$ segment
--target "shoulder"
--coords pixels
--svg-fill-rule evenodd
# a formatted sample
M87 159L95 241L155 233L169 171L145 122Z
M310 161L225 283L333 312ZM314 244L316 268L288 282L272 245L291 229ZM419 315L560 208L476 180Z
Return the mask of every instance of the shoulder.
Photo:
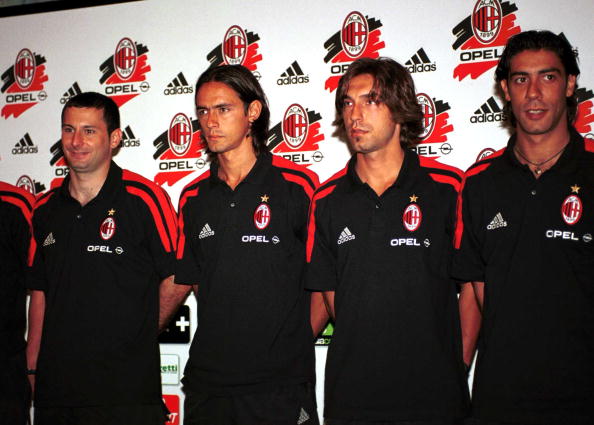
M503 155L507 148L503 148L490 155L476 162L467 169L464 175L465 179L475 178L477 176L484 176L487 170L492 170L493 165L500 161Z
M288 160L277 155L272 155L272 166L280 173L284 180L298 185L303 189L310 199L312 197L314 192L319 185L319 180L317 174L305 167Z
M35 197L29 192L21 188L12 185L5 182L0 182L0 199L4 202L11 204L30 214L33 209L35 202Z
M184 206L188 199L194 197L198 196L200 189L207 183L212 171L208 170L203 173L193 180L183 188L180 194L178 212Z
M346 177L348 170L348 165L342 169L337 172L321 184L314 194L313 199L316 202L329 197Z
M35 202L35 198L32 194L25 190L4 182L0 182L0 206L7 206L2 208L7 214L11 214L15 217L23 217L30 224L33 211Z
M39 195L35 201L34 206L34 211L37 215L39 212L44 210L44 206L48 204L51 201L57 199L57 193L61 190L61 186L57 186Z
M461 189L464 178L464 173L458 168L440 162L434 159L421 156L419 156L419 165L428 175L435 182L442 184L446 184L452 187L457 193Z

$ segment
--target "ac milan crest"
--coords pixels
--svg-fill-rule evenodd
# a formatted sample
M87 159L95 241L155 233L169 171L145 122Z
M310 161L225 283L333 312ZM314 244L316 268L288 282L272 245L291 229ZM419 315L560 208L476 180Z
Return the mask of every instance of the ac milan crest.
M188 150L191 144L193 132L192 128L192 124L189 118L184 113L177 113L172 120L168 132L168 137L169 145L173 153L178 156L183 156Z
M36 65L35 58L31 51L25 48L20 51L17 56L14 67L14 74L15 80L17 84L20 88L24 90L28 89L31 85L34 78Z
M284 140L291 148L296 149L302 146L307 136L308 127L309 125L307 113L301 105L297 104L293 104L288 107L285 113L283 121L283 128L282 126Z
M109 240L114 234L116 229L116 225L115 221L113 217L107 217L102 223L100 226L100 235L103 240Z
M46 61L45 57L26 48L22 48L18 53L13 64L0 75L0 91L4 96L5 104L0 111L0 115L6 119L11 116L18 117L27 110L35 105L40 101L44 101L48 96L44 90L44 85L48 81L48 77L45 73L45 65Z
M432 132L435 125L436 109L432 99L427 95L423 93L419 93L417 96L417 100L420 105L422 109L423 115L423 131L420 136L420 138L425 138L429 136Z
M122 38L117 45L113 58L115 71L122 80L128 80L134 73L138 56L135 43L128 38Z
M580 199L577 195L569 195L564 201L562 205L561 210L562 217L565 223L569 225L573 225L577 223L580 219L582 214L583 208L582 203Z
M479 153L477 157L476 162L480 161L491 155L496 152L494 149L490 148L483 148Z
M363 15L357 11L353 11L346 17L341 30L341 43L344 51L350 58L357 58L364 52L367 44L368 34L369 33L367 21Z
M502 12L500 4L497 0L481 0L476 3L472 17L472 27L474 35L478 41L484 44L488 44L494 40L498 35L501 28Z
M26 175L22 175L17 181L16 186L22 188L26 190L30 193L34 195L35 195L35 186L34 182L30 177Z
M419 228L422 219L422 215L420 207L415 203L410 203L406 208L403 214L403 224L405 228L409 231L415 231Z
M259 230L262 230L267 227L270 222L271 216L271 212L269 206L265 203L261 203L256 209L254 213L254 223Z
M225 35L223 43L223 56L226 64L233 65L237 65L242 64L245 58L248 43L247 42L247 37L243 29L236 25L234 25L228 29Z

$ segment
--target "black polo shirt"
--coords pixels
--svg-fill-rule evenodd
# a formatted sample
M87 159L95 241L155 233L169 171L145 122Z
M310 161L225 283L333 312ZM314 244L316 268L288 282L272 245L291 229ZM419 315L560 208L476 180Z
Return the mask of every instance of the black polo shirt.
M527 423L573 423L581 417L588 423L594 423L594 241L594 141L585 141L572 129L570 143L554 166L536 180L527 166L519 164L513 153L515 137L510 138L507 148L475 164L467 170L462 200L463 224L460 228L461 246L456 255L453 270L455 276L466 281L485 281L485 287L482 336L480 343L473 390L474 415L480 419Z
M29 192L4 182L0 182L0 259L0 310L0 358L3 363L10 357L20 352L24 353L25 345L24 337L26 324L25 311L26 292L25 283L25 272L31 237L31 216L34 198Z
M312 381L314 372L313 357L313 337L309 319L309 297L303 288L302 277L305 261L305 234L310 199L317 184L317 176L303 167L268 153L262 153L244 180L233 190L218 177L218 166L214 162L209 170L182 190L179 209L180 237L177 254L176 282L183 284L198 284L198 328L190 349L190 356L185 369L184 385L191 390L223 395L261 391L274 385Z
M61 187L51 190L39 199L34 213L33 224L37 248L31 270L29 288L45 292L46 304L42 338L37 367L35 402L38 407L100 406L160 403L160 386L159 349L157 340L159 307L159 282L173 273L175 261L176 217L167 194L158 186L139 175L120 168L112 162L106 181L97 196L83 207L68 193L69 177L65 179Z
M448 420L464 416L468 401L461 345L456 283L449 277L449 267L453 244L453 230L457 193L462 180L462 173L456 169L417 155L407 149L397 181L380 196L360 180L355 170L356 156L351 159L346 168L321 185L314 196L309 227L307 289L335 292L335 328L327 359L325 381L325 418L370 421L401 421Z

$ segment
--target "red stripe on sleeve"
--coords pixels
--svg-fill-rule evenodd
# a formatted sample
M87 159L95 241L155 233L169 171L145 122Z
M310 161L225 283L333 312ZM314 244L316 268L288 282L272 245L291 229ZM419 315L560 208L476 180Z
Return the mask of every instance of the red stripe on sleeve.
M429 173L430 177L435 181L442 183L451 184L449 185L453 186L457 193L458 192L459 192L461 186L461 182L457 179L454 177L446 175L434 173Z
M123 170L123 179L138 182L144 185L150 192L154 194L158 201L161 210L165 219L165 224L172 241L177 240L177 217L168 194L160 187L153 182L136 173L127 170Z
M191 190L185 191L180 199L178 210L178 219L179 233L177 246L176 257L178 259L184 258L183 257L185 246L185 239L184 224L183 209L189 197L197 196L199 189L197 186L195 189Z
M317 201L329 195L336 187L336 185L332 185L325 188L320 191L315 193L310 208L310 212L309 216L307 236L306 251L306 260L308 263L311 261L311 257L313 250L315 234L316 227L315 216L315 210L317 205ZM343 175L346 171L346 169L342 171Z
M454 245L455 249L460 249L462 237L464 229L464 225L462 213L463 195L463 190L466 182L466 178L464 178L460 189L458 193L456 208L456 218L454 236Z
M185 247L184 219L182 210L185 205L189 197L197 196L199 189L197 185L194 189L190 189L190 188L206 178L210 177L210 170L208 170L202 174L191 182L182 190L180 198L178 205L178 238L177 243L176 258L179 259L183 258Z
M311 199L314 193L315 188L311 186L311 185L305 178L291 173L286 172L282 172L284 173L281 173L286 180L296 183L303 187L309 199Z
M174 233L173 235L167 232L167 228L166 223L164 223L161 217L160 211L158 206L147 192L139 188L132 186L126 186L126 190L130 193L141 198L149 208L158 231L161 241L166 252L171 252L173 248L170 242L170 238L176 234ZM175 239L171 239L172 241Z

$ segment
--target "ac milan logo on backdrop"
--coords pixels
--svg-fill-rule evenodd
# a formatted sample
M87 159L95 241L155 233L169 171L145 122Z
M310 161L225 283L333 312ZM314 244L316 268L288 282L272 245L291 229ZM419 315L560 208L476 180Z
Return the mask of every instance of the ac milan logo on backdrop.
M108 217L107 216L100 226L100 235L103 240L109 240L114 234L116 229L116 225L115 221L113 217Z
M591 133L594 133L594 125L593 127L594 119L594 94L592 90L588 90L585 88L580 88L576 90L576 95L578 103L578 107L577 116L574 125L577 131L586 137L594 138Z
M472 14L455 26L452 32L456 39L452 46L455 51L459 51L459 65L454 68L453 77L462 80L468 76L475 79L490 69L496 66L507 40L513 35L521 32L521 28L515 25L516 14L512 13L518 10L515 4L496 0L478 0L475 4Z
M192 125L190 120L184 113L177 113L172 120L168 132L168 139L171 150L176 156L182 157L188 150L190 146L192 138Z
M258 53L259 44L256 42L260 40L258 34L246 30L236 25L232 25L225 33L223 42L217 46L207 55L207 59L210 63L209 69L223 64L242 65L250 70L255 76L259 78L259 74L257 71L257 62L262 61L262 55Z
M421 138L425 138L432 133L435 125L435 116L436 118L435 106L432 99L427 95L423 93L419 93L417 96L417 100L421 107L423 112L423 131L420 136Z
M490 148L484 148L478 154L475 162L478 162L486 158L496 152L494 149Z
M496 38L501 28L502 13L500 3L496 0L481 0L476 3L472 16L472 27L474 35L478 41L484 44L488 44Z
M133 74L135 70L138 57L135 44L128 38L124 38L118 43L113 57L114 67L117 74L122 80L128 80Z
M234 25L227 30L223 44L223 57L226 64L233 65L241 65L245 58L247 50L247 37L242 29L238 26Z
M338 31L323 44L328 52L324 59L325 63L332 63L330 70L332 75L326 81L325 88L331 92L335 90L341 77L346 71L351 62L358 58L362 57L379 58L379 50L385 47L385 43L380 40L381 32L379 29L382 26L381 21L365 16L359 12L353 11L346 16L342 28Z
M36 65L34 55L27 49L22 49L19 53L16 60L14 67L14 75L17 85L23 90L28 89L32 84L35 73L35 69Z
M282 121L274 126L270 131L267 144L271 152L284 158L303 165L308 166L315 162L319 162L323 159L323 155L319 150L319 143L324 139L324 135L320 133L320 122L321 118L320 114L313 111L309 111L299 104L294 103L287 108Z
M369 33L366 19L358 12L351 12L345 19L341 32L341 44L344 52L351 58L355 59L359 57L366 47Z
M575 195L569 195L564 201L562 205L561 211L562 217L566 224L573 225L577 223L581 217L582 213L582 203L579 197Z
M422 217L421 209L419 207L417 203L410 203L404 211L402 219L403 219L403 224L406 230L411 231L416 231L419 227L421 223Z
M23 175L16 181L16 186L24 189L31 193L31 194L36 195L44 191L45 187L41 182L36 181L27 175Z
M293 149L298 149L304 144L307 134L308 126L309 124L307 114L301 105L297 104L293 104L286 110L283 121L283 136L286 143Z
M417 100L421 106L423 113L423 125L424 129L421 135L421 143L412 148L417 154L435 158L449 154L453 149L450 143L448 143L447 133L453 132L453 125L448 123L449 115L447 112L450 108L449 104L440 100L437 100L424 93L418 93Z
M195 171L201 169L207 164L206 159L206 147L201 138L198 120L191 121L185 114L180 112L174 115L170 122L169 128L154 140L153 144L156 149L153 158L158 161L159 172L155 175L154 179L155 183L162 185L166 183L171 186Z
M152 69L147 63L147 55L148 49L145 45L135 42L129 38L124 37L117 43L114 54L104 61L100 66L100 70L102 75L99 81L104 87L104 93L113 99L118 106L121 106L138 95L149 90L150 86L146 79L146 74Z
M13 65L1 74L2 82L1 92L6 94L4 99L6 104L1 111L2 118L8 119L11 115L16 118L40 101L44 101L47 97L43 84L49 80L45 73L45 65L46 60L43 56L33 53L27 48L20 50Z
M256 209L254 213L254 223L259 230L262 230L267 227L270 222L271 216L271 212L269 206L265 203L261 203Z

